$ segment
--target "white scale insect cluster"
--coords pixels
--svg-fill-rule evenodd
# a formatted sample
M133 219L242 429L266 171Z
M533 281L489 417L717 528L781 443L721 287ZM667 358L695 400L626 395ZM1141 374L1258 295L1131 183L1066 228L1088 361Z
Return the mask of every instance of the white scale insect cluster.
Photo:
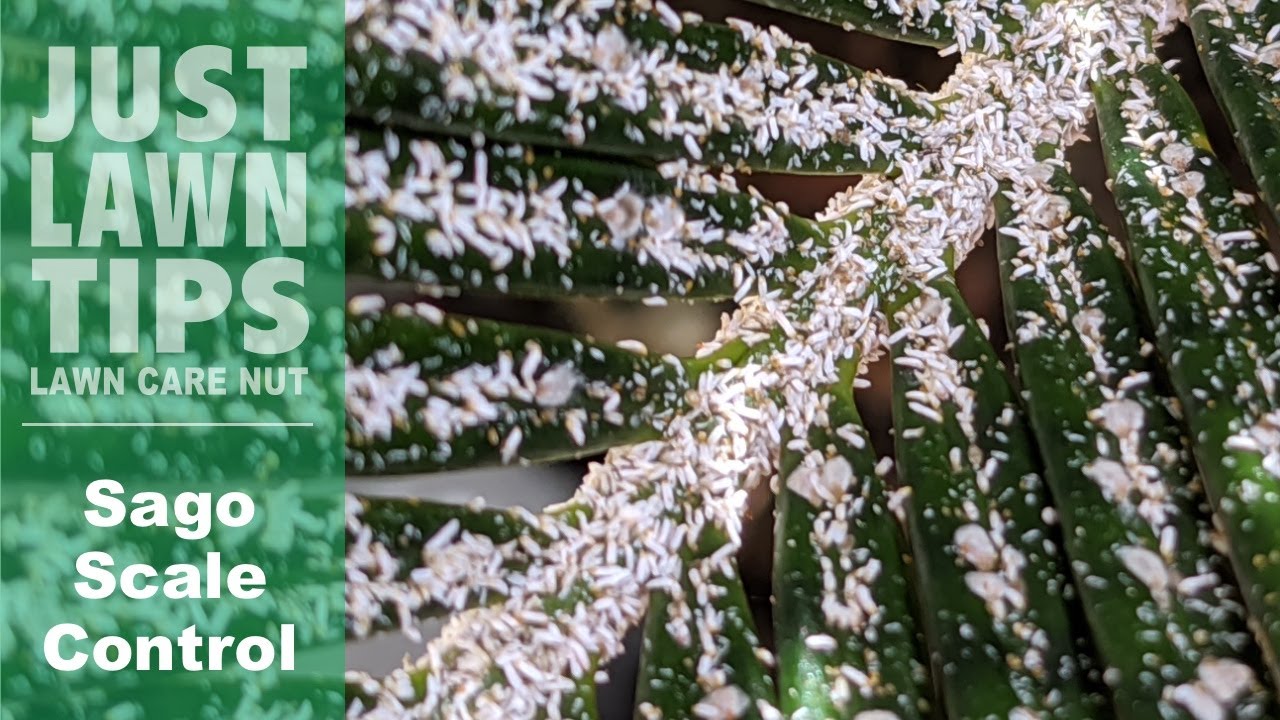
M1252 15L1263 0L1203 0L1196 5L1195 13L1210 13L1214 16L1211 22L1228 30L1236 30L1234 41L1229 47L1246 60L1259 66L1260 71L1268 75L1270 82L1280 85L1280 24L1273 25L1264 32L1257 32L1262 28L1252 28L1255 32L1247 34L1237 27L1231 12ZM1253 38L1257 36L1264 37L1262 45Z
M1083 450L1097 453L1081 471L1099 486L1104 498L1128 512L1136 513L1147 523L1169 562L1178 551L1177 529L1167 522L1178 510L1172 503L1172 490L1162 479L1163 470L1189 460L1181 449L1157 442L1148 455L1142 446L1149 431L1146 424L1147 408L1133 396L1146 400L1152 378L1146 370L1136 369L1122 373L1105 349L1106 319L1099 301L1125 289L1094 286L1086 293L1077 259L1092 253L1112 252L1123 258L1123 248L1092 221L1072 215L1069 199L1055 194L1048 184L1054 169L1040 164L1013 185L1006 197L1018 212L1019 219L998 231L1017 240L1019 250L1012 263L1014 278L1031 277L1049 294L1050 321L1035 313L1021 319L1017 342L1026 344L1049 334L1054 342L1080 342L1091 362L1091 379L1099 385L1102 402L1089 411L1096 447ZM1150 556L1163 568L1159 555L1133 547L1123 557ZM1071 234L1080 231L1088 233L1084 243L1073 242ZM1161 581L1159 591L1163 593L1169 583ZM1074 299L1092 297L1088 303Z
M1164 218L1177 218L1172 238L1185 245L1201 250L1211 261L1215 277L1195 279L1206 306L1217 309L1207 320L1219 330L1236 318L1274 325L1274 308L1264 307L1252 288L1267 281L1267 276L1280 270L1274 254L1263 251L1265 240L1253 229L1246 227L1223 230L1209 215L1211 209L1204 207L1198 195L1205 185L1205 175L1197 168L1204 156L1192 147L1192 139L1181 137L1176 129L1165 126L1156 112L1151 90L1136 79L1130 79L1126 89L1130 97L1121 107L1127 130L1125 142L1141 150L1147 176L1159 187L1167 188L1162 206L1151 206L1142 217L1142 225L1153 232ZM1267 418L1280 401L1280 371L1265 351L1249 347L1224 331L1229 355L1220 362L1243 365L1244 382L1236 389L1237 398L1255 426L1245 427L1226 442L1227 450L1261 454L1265 470L1280 480L1280 461L1269 459ZM1253 201L1249 196L1237 193L1232 202L1246 211ZM1258 260L1243 262L1237 260L1242 251Z
M1123 141L1142 150L1148 165L1146 176L1160 187L1168 188L1165 201L1175 207L1179 215L1180 226L1174 232L1174 237L1185 244L1200 243L1219 271L1217 279L1229 303L1236 304L1242 300L1241 284L1250 275L1269 270L1255 264L1239 264L1229 256L1232 244L1253 243L1261 241L1252 230L1217 232L1213 229L1206 208L1202 206L1198 197L1205 186L1205 175L1195 167L1197 153L1188 143L1190 139L1180 137L1177 130L1164 125L1161 115L1157 113L1151 91L1140 80L1130 79L1125 89L1130 95L1121 108L1128 132ZM1153 207L1142 217L1142 226L1154 230L1165 208ZM1198 284L1206 302L1216 303L1216 290L1205 280ZM1235 200L1242 205L1253 202L1246 195ZM1265 255L1263 261L1275 263L1271 255Z
M631 129L633 142L675 139L697 163L732 119L749 129L753 147L730 150L765 155L785 146L797 157L843 144L865 159L891 157L897 175L868 177L831 203L823 218L833 237L812 268L798 272L785 290L767 277L736 270L739 307L699 354L707 357L736 339L754 347L751 359L735 367L715 367L698 376L687 410L667 423L661 439L613 450L590 470L571 504L584 510L577 525L540 518L548 543L521 545L528 565L460 577L453 562L477 562L474 537L452 532L430 543L434 558L405 581L394 581L355 606L357 628L388 603L407 608L426 594L454 608L478 586L501 586L504 601L457 614L424 654L384 681L352 676L371 700L352 703L351 717L509 718L558 713L561 701L621 649L621 637L644 616L650 591L681 595L682 577L699 586L718 573L732 573L747 492L777 474L772 464L785 430L800 441L799 453L823 406L813 389L836 381L840 361L873 358L887 347L883 292L895 281L923 286L969 254L992 219L991 204L999 180L1036 175L1040 146L1065 147L1083 135L1092 103L1088 80L1112 62L1131 69L1151 60L1146 23L1166 33L1175 19L1164 2L1058 2L1034 10L987 0L885 3L887 9L916 17L945 11L955 26L962 61L952 80L930 97L881 79L823 76L806 46L736 21L731 30L755 51L751 62L731 73L697 69L632 43L605 18L613 3L497 0L482 17L445 0L402 0L384 15L381 3L348 0L348 22L358 27L357 48L378 44L397 54L418 53L453 69L445 94L456 102L510 98L516 119L534 119L540 103L566 92L571 100L563 132L568 144L579 144L594 131L590 119L573 110L605 95L630 113L656 107L658 117ZM456 205L430 211L459 213L459 202L494 193L494 206L507 220L552 213L547 233L490 228L476 215L455 234L434 240L445 254L479 248L501 265L529 252L528 242L562 243L575 229L555 184L543 188L544 198L503 197L481 180L460 185L458 169L417 148L426 159L413 173L435 188L382 189L354 202L401 202L400 211L445 201ZM903 312L900 322L939 345L913 358L924 386L911 408L934 422L954 412L971 443L951 450L952 464L974 471L981 490L1001 462L976 450L964 389L945 370L946 348L960 337L928 295ZM1021 607L1023 556L1006 538L1005 520L978 510L953 538L958 555L971 566L969 587L986 601L994 623ZM676 230L676 205L622 189L607 197L579 197L569 210L602 220L616 239L634 231L651 243ZM723 659L712 652L697 667L706 695L693 709L698 718L739 718L748 710L744 692L721 682ZM802 497L827 503L847 474L830 460L786 481ZM364 585L388 582L396 573L384 551L361 540L356 568ZM1099 408L1099 422L1119 443L1141 420L1118 394L1114 404ZM729 540L691 574L681 558L711 528ZM1175 691L1191 708L1225 667L1203 665L1200 682ZM355 157L357 186L386 175L386 157ZM693 15L678 16L659 1L649 7L674 34L699 24ZM907 116L870 88L873 83L913 102L922 112ZM682 236L644 251L668 268L660 252L696 252ZM1027 622L1025 668L1040 662L1038 632ZM992 18L997 9L1024 27L1009 37ZM1038 185L1026 188L1026 203L1056 202ZM859 628L858 617L829 614L835 627ZM713 176L687 163L666 175ZM831 647L831 637L817 634L806 641L814 651ZM518 380L531 393L551 369ZM874 606L855 586L853 596L869 619ZM701 610L675 602L672 620ZM1194 194L1194 175L1169 183ZM1162 504L1140 505L1157 525ZM1177 146L1167 153L1170 164L1187 160ZM760 256L750 241L739 243L745 257ZM367 539L353 510L349 530ZM415 691L409 674L425 678L425 692ZM1019 720L1040 717L1032 708L1018 708ZM893 714L875 710L858 716L886 720ZM554 32L538 26L539 18L554 18ZM1199 720L1218 716L1192 710Z
M807 62L813 51L775 29L763 30L739 21L729 21L739 40L755 49L753 62L733 73L703 70L680 61L665 48L644 50L629 41L617 26L606 21L612 4L564 1L551 8L521 0L499 0L488 4L493 19L467 12L450 0L398 1L391 12L383 12L384 4L354 0L347 3L348 25L364 22L352 33L355 46L362 49L377 43L399 57L418 54L450 70L444 82L446 100L457 102L512 102L517 121L533 120L538 105L560 94L568 94L568 114L561 128L568 142L581 144L595 121L577 110L605 96L621 110L638 116L656 109L658 117L628 125L627 140L642 144L654 137L677 142L694 161L703 160L703 148L737 123L754 139L750 145L727 148L736 155L767 154L778 141L804 152L824 153L829 144L857 147L856 156L864 160L893 155L925 120L905 116L877 96L877 90L889 87L905 94L906 86L877 77L874 85L829 69L825 78L819 65ZM654 12L673 34L681 32L686 21L663 2L640 1L633 10ZM692 116L683 110L698 107Z
M727 720L744 716L753 703L750 695L735 683L726 666L727 644L723 641L728 625L740 621L715 604L728 593L715 579L725 571L723 556L714 555L688 565L686 571L691 593L684 586L665 590L670 597L665 630L680 647L696 649L696 669L699 685L706 695L691 707L693 716L702 720ZM770 720L781 720L781 715L767 701L755 701L761 717ZM661 710L643 702L639 708L642 715L661 718ZM763 659L769 659L766 651L762 651Z
M1017 666L1036 675L1057 666L1056 659L1044 657L1049 650L1047 636L1025 612L1027 608L1027 556L1018 544L1027 542L1028 530L1005 518L996 499L1002 492L996 483L1007 455L998 449L987 453L978 442L986 429L979 426L975 413L978 397L966 379L966 369L948 351L963 335L965 326L950 324L950 305L927 287L922 294L895 314L896 331L890 341L906 343L901 355L893 362L912 371L920 389L907 392L908 408L930 423L942 423L947 416L953 416L967 443L950 448L950 471L962 479L972 474L973 484L958 481L956 493L964 498L958 508L967 522L957 528L951 541L956 555L967 569L963 579L969 590L983 601L993 623L1015 635L1024 646ZM924 433L922 425L904 429L902 438L909 440ZM1006 427L1013 419L1013 408L1006 408L1003 416Z
M882 564L869 550L855 546L857 528L871 509L862 485L864 478L858 478L848 460L839 455L824 460L817 451L809 453L787 479L787 487L813 505L818 512L809 535L810 546L819 553L822 615L830 631L863 637L872 643L879 635L884 613L873 592L882 572ZM867 697L883 691L879 678L854 664L834 660L823 669L832 677L832 700L839 709L845 707L855 693ZM827 633L808 635L804 640L807 650L823 655L834 655L840 647L840 640ZM863 711L856 718L875 718L878 711Z
M872 594L872 587L880 574L880 561L865 552L854 554L851 534L868 502L859 489L860 483L851 464L842 455L824 459L821 451L812 451L787 478L785 486L819 510L809 541L820 553L822 597L821 606L828 625L835 629L861 633L878 620L880 609ZM805 640L812 650L830 652L836 648L836 639L826 635L815 635ZM832 561L832 555L839 558L838 563Z
M347 356L346 397L348 425L353 445L391 440L397 431L424 428L436 445L391 449L387 455L432 452L445 459L454 452L450 444L472 431L482 431L498 446L503 464L518 460L526 431L557 425L575 446L583 447L592 424L620 429L630 421L623 411L624 397L648 397L684 387L678 378L666 384L675 359L669 357L636 370L628 380L611 382L584 376L579 360L604 361L603 350L573 340L574 358L550 359L537 339L529 339L517 347L497 350L492 361L469 363L448 373L433 372L418 361L408 362L404 350L393 342L367 353L361 360ZM480 329L475 320L450 320L428 303L398 304L388 308L379 296L359 295L349 301L348 314L354 318L413 318L454 337L474 336ZM616 348L639 359L648 355L642 343L624 340ZM643 420L660 425L666 416L649 405L635 412ZM494 435L498 424L510 425L503 435ZM663 396L658 404L669 404L670 399Z
M472 598L493 594L501 595L510 589L507 568L527 560L525 546L516 540L496 546L488 537L461 531L456 520L442 527L425 542L420 562L409 568L403 567L386 545L374 539L373 530L362 522L363 508L355 497L347 496L347 531L352 540L347 547L347 616L354 621L356 635L364 635L373 629L373 620L389 610L410 637L419 637L414 621L415 612L436 605L453 610L462 610ZM553 530L555 520L530 514L525 520L531 528L546 527ZM409 574L406 582L402 577L407 570Z
M460 717L530 716L539 708L557 708L564 695L574 689L573 680L595 670L588 658L609 658L621 651L621 637L644 616L649 591L676 591L684 573L679 555L712 527L731 541L706 562L711 569L728 562L736 550L746 487L766 476L771 439L760 434L759 414L748 405L763 398L761 387L777 380L757 366L703 376L696 391L702 401L668 428L665 441L644 443L611 452L603 464L593 465L572 504L583 508L589 522L577 525L543 523L540 529L554 540L545 547L526 545L528 568L505 573L506 602L457 614L425 656L372 690L379 702L373 709L354 704L352 715L394 718L439 712ZM586 593L586 599L570 612L552 613L545 603L568 590ZM399 591L413 596L441 577L427 572L398 585ZM426 673L426 693L420 697L407 691L407 672ZM462 562L473 561L468 547L456 552L453 544L432 551L452 555ZM352 612L376 615L382 611L376 603L363 602ZM486 678L495 665L506 681L492 686ZM456 578L459 587L472 587L469 578ZM431 591L446 598L452 591L446 587ZM737 407L749 417L731 413ZM671 446L677 440L684 452Z
M1260 454L1263 469L1280 479L1280 410L1275 410L1260 418L1256 424L1228 439L1227 444L1228 449ZM1256 497L1247 497L1249 491L1247 487L1245 501L1260 499ZM1272 498L1269 502L1276 502L1280 499Z
M511 274L529 276L531 261L540 253L549 253L563 268L578 249L574 240L583 237L597 246L632 255L640 266L651 264L691 280L707 272L728 273L744 267L764 266L790 247L790 237L777 211L758 202L758 219L747 230L727 229L713 208L706 216L689 216L677 195L645 194L623 182L610 194L598 196L573 177L552 177L535 190L507 188L491 184L491 153L479 146L462 158L431 140L415 139L405 142L389 131L380 145L364 148L356 135L347 138L348 209L370 210L371 252L389 276L401 262L402 241L446 262L474 252L496 275L497 290L505 290ZM683 186L702 193L737 192L734 186L670 163L659 169ZM527 155L519 146L507 146L498 162L503 169ZM402 239L404 219L429 225L424 234ZM410 154L405 172L392 172L404 151ZM651 288L654 292L684 289L679 285ZM561 277L566 289L574 288L571 275Z

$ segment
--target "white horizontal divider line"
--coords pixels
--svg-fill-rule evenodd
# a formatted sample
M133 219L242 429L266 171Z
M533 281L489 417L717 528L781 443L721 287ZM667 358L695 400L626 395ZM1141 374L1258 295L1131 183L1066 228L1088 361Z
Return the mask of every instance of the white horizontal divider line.
M23 422L22 427L314 427L315 423L311 422Z

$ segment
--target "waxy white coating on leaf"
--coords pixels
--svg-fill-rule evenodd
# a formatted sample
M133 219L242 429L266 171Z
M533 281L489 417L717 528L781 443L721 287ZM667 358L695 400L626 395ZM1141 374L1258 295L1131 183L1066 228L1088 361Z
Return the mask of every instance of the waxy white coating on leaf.
M756 219L749 228L729 228L713 210L689 216L676 194L644 194L622 181L610 196L598 197L575 177L538 175L513 187L491 183L490 175L500 167L507 171L499 179L510 183L509 172L532 175L530 156L518 146L476 147L466 151L427 139L404 140L389 130L381 143L365 148L356 134L346 138L347 211L367 212L374 266L389 277L408 271L405 256L424 251L448 265L451 275L415 278L445 285L472 278L458 262L469 252L482 257L499 288L532 272L528 264L540 254L550 255L566 274L560 279L566 290L575 289L570 262L576 249L584 245L611 250L633 257L640 266L655 266L672 275L669 283L651 288L655 293L685 292L687 280L714 273L750 274L790 248L790 237L780 215L766 204L752 198ZM702 193L737 195L736 187L697 169L668 169L681 186ZM416 233L410 222L427 228ZM392 172L399 161L407 167Z
M1241 431L1227 440L1226 449L1261 455L1261 466L1266 471L1280 481L1280 408L1263 416L1252 426Z
M1208 13L1212 15L1211 23L1228 30L1234 30L1234 38L1229 47L1250 65L1255 66L1257 72L1274 85L1280 85L1280 23L1264 29L1260 22L1262 18L1257 12L1260 0L1200 0L1191 12L1198 13Z
M1134 243L1147 248L1139 257L1139 268L1152 298L1154 330L1193 431L1198 454L1202 454L1208 493L1224 522L1225 539L1220 550L1230 554L1251 615L1251 625L1266 651L1274 652L1279 624L1272 584L1278 557L1268 540L1252 541L1253 526L1280 506L1280 478L1273 470L1278 464L1254 434L1256 428L1265 438L1270 417L1280 406L1280 316L1277 306L1277 260L1267 247L1248 195L1230 190L1230 177L1212 154L1195 118L1168 117L1187 101L1165 104L1155 96L1166 91L1131 79L1115 85L1123 93L1120 114L1125 124L1124 147L1114 154L1127 158L1116 175L1116 191ZM1188 164L1206 179L1206 192L1189 198L1177 186ZM1178 581L1178 591L1200 591L1209 581L1201 574ZM1221 2L1200 3L1193 12L1227 12ZM1195 689L1185 683L1183 693L1194 703ZM1222 24L1226 15L1210 18L1210 24ZM1204 713L1222 711L1210 703ZM1192 17L1194 27L1203 17Z
M816 707L794 707L794 695L828 694L833 711L841 712L870 703L914 709L921 694L915 674L919 667L911 654L913 627L911 619L899 617L908 600L896 542L899 530L887 507L888 491L876 475L864 430L846 404L852 401L840 388L818 389L818 405L808 439L791 438L780 463L796 466L774 490L779 493L775 566L775 634L780 637L796 633L804 649L779 646L780 653L789 658L796 652L810 659L780 669L781 692L792 695L791 703L784 695L782 706L793 717L822 714ZM816 581L800 592L789 584L798 576ZM822 669L820 678L811 669L815 662Z
M367 465L450 461L458 447L510 464L530 457L522 448L533 437L533 453L571 454L592 439L637 428L662 427L690 386L683 363L669 355L650 357L638 343L626 341L610 346L547 332L513 326L445 315L429 304L383 306L357 297L350 303L354 356L346 359L348 455ZM422 336L403 339L417 356L409 358L397 343L386 338L421 332ZM453 364L441 364L434 352L454 358ZM505 334L507 330L526 336L522 343Z
M424 406L413 420L421 423L437 438L448 441L464 429L485 426L506 414L511 403L554 409L565 405L576 390L584 385L583 378L568 364L562 363L543 369L532 353L525 356L536 360L515 365L515 356L503 350L494 365L473 364L442 378L423 374L418 362L402 366L392 366L400 358L393 356L381 362L371 360L356 367L349 358L346 375L348 416L371 437L389 438L393 427L402 426L411 420L405 413L405 400L411 396L424 400ZM512 453L520 446L516 440Z
M837 649L838 645L836 640L829 635L823 634L818 634L805 637L805 644L808 649L817 653L830 653Z
M991 571L997 568L999 561L999 554L995 545L987 531L981 525L970 523L957 528L953 541L961 558L969 565L982 571Z
M1253 670L1246 665L1234 660L1209 657L1200 661L1197 672L1199 679L1169 689L1168 698L1188 711L1195 720L1228 720L1233 717L1233 708L1242 697L1257 690L1258 682Z
M786 484L787 488L815 506L819 507L836 504L849 489L854 477L854 470L848 461L840 455L827 460L817 467L802 462L788 477Z
M899 457L919 451L908 442L929 432L931 442L952 437L958 429L961 441L948 452L950 478L927 503L917 507L910 523L965 520L945 542L943 557L965 571L962 577L967 590L982 601L985 618L949 608L960 628L989 623L985 636L999 638L1011 688L1043 682L1050 668L1072 668L1077 660L1053 646L1055 641L1037 622L1030 598L1051 596L1061 579L1044 553L1052 551L1052 542L1042 534L1040 512L1027 519L1021 505L1041 505L1046 501L1037 489L1042 481L1025 465L1006 465L1012 454L1026 451L1007 438L1021 418L1012 403L992 407L993 400L978 397L975 374L992 371L970 354L960 355L954 347L969 326L951 321L952 301L933 286L925 286L918 296L895 313L895 363L910 372L914 380L904 394L910 412L894 421L907 445L898 447ZM959 662L957 655L943 662Z
M762 479L769 470L770 435L749 432L759 415L750 398L764 399L759 389L777 380L764 368L750 367L701 376L697 390L698 404L668 428L665 442L650 442L611 452L605 464L593 464L574 502L588 508L591 520L577 529L543 515L542 530L553 539L545 548L525 543L519 550L530 555L527 569L509 569L502 575L506 599L497 605L457 614L424 656L415 662L410 671L427 675L425 696L402 697L392 692L378 693L378 706L358 710L369 717L398 717L410 707L436 709L465 716L486 707L531 708L554 706L573 686L554 679L580 677L595 657L611 657L620 652L625 630L643 618L648 591L671 591L676 578L683 576L679 554L712 526L731 539L725 550L711 557L709 568L728 561L737 542L744 497L743 480ZM545 612L544 600L575 586L587 593L587 600L557 615ZM492 662L504 673L505 683L496 687L485 681ZM682 437L691 454L671 452L672 437ZM367 603L351 608L354 614L379 611ZM452 578L465 593L472 586L469 578ZM614 547L620 554L610 559L599 550ZM531 613L540 613L545 620L530 624ZM455 597L450 590L437 590L435 596Z
M426 382L421 378L420 365L416 363L379 372L367 366L354 366L348 357L345 378L347 415L355 422L359 424L370 437L385 439L390 438L394 428L406 424L409 419L405 409L406 400L410 397L425 397L428 393Z
M1129 572L1149 589L1154 599L1163 607L1167 607L1170 602L1169 592L1174 583L1166 564L1159 554L1146 548L1135 546L1126 546L1117 549L1116 554Z
M1055 469L1068 497L1076 492L1075 467L1098 487L1110 507L1082 514L1080 506L1066 532L1070 557L1086 604L1105 605L1110 592L1140 601L1136 611L1149 625L1163 627L1161 635L1143 633L1112 645L1106 628L1097 628L1102 661L1120 666L1165 655L1164 647L1178 648L1178 655L1162 657L1158 673L1146 678L1127 678L1119 691L1129 693L1132 681L1157 682L1155 697L1167 697L1195 671L1195 660L1204 653L1234 652L1243 636L1241 608L1211 564L1222 561L1211 548L1209 523L1184 516L1200 502L1191 458L1181 446L1165 406L1168 401L1157 394L1143 359L1151 348L1133 333L1134 312L1123 282L1123 269L1104 252L1124 257L1090 210L1074 214L1068 196L1048 204L1043 198L1076 192L1067 178L1057 190L1047 177L1029 177L1013 182L1013 189L1004 193L1013 212L1000 231L1016 242L1017 254L1011 261L1014 286L1032 292L1020 278L1034 278L1037 304L1041 288L1048 297L1043 309L1026 312L1040 320L1034 336L1019 337L1020 344L1046 343L1056 355L1078 342L1086 358L1077 364L1064 359L1054 372L1069 368L1063 386L1037 398L1037 388L1028 388L1030 401L1054 403L1055 391L1086 399L1088 427L1082 429L1074 414L1055 409L1046 432L1057 437L1047 449L1069 448L1067 457L1049 457L1050 480ZM1187 169L1197 158L1192 146L1174 140L1159 150L1160 160L1174 169L1147 177L1172 178L1162 196L1198 196L1206 181L1201 173ZM1151 101L1141 83L1135 84L1138 94L1124 111L1140 122L1152 121L1135 110ZM1135 594L1123 574L1129 574L1148 595ZM1047 214L1026 211L1037 207L1057 209ZM1035 354L1020 359L1022 363L1035 363ZM1097 538L1112 538L1105 543L1092 544ZM1045 344L1027 351L1044 352ZM1225 705L1223 713L1240 709Z
M1133 339L1116 339L1103 308L1119 292L1119 302L1128 304L1125 287L1105 287L1103 281L1093 281L1086 292L1086 272L1081 265L1092 253L1112 253L1122 259L1122 249L1094 219L1073 215L1069 198L1059 195L1051 183L1051 172L1028 175L1013 181L1005 197L1016 214L1013 220L1000 228L1000 233L1017 241L1018 252L1011 262L1015 281L1030 276L1048 294L1047 315L1035 315L1037 324L1024 323L1018 330L1019 344L1046 341L1062 344L1080 343L1090 362L1078 383L1081 388L1098 388L1101 403L1087 412L1095 438L1082 452L1093 456L1082 468L1083 474L1097 484L1105 497L1123 511L1139 513L1157 538L1164 532L1168 515L1177 512L1163 474L1177 463L1190 464L1185 453L1162 443L1146 449L1147 411L1142 402L1159 403L1151 388L1149 374L1140 367L1117 368L1117 361L1129 364L1134 360L1127 351L1117 355L1114 344L1133 345ZM1181 160L1189 148L1181 146L1170 154ZM1081 243L1072 234L1087 234ZM1034 334L1022 332L1035 326Z
M515 122L533 121L541 105L556 97L567 98L569 114L559 124L565 142L581 146L596 128L595 102L608 99L611 113L625 114L629 140L640 145L653 137L679 143L694 162L703 160L703 148L715 140L730 139L737 154L771 155L777 147L795 155L826 155L831 148L852 148L863 163L893 155L922 123L922 118L905 117L892 95L906 86L868 73L862 77L827 63L810 62L814 51L775 29L764 30L734 19L728 21L740 44L750 49L750 57L730 73L701 68L672 48L689 49L681 37L645 48L615 23L651 13L666 21L675 17L663 1L638 0L621 16L614 15L612 3L578 1L546 6L539 0L489 0L487 13L475 13L453 0L400 0L393 2L347 1L349 40L361 53L379 46L396 59L427 60L440 68L445 103L463 108L478 103L508 107ZM671 30L683 33L698 22L688 15Z

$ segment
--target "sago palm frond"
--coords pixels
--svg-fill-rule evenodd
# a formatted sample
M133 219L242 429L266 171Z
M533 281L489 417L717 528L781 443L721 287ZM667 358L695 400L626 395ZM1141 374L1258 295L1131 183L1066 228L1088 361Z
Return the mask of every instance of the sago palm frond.
M631 628L644 627L636 718L1010 718L1274 718L1280 602L1280 288L1253 197L1235 187L1208 144L1196 109L1155 50L1179 22L1187 22L1268 210L1280 210L1279 3L1268 0L1159 1L761 0L773 8L962 55L954 75L934 93L824 57L775 29L709 23L655 0L348 0L348 268L384 280L388 297L417 286L422 300L354 297L348 316L348 465L354 473L391 474L580 457L608 449L569 502L537 513L354 496L348 499L348 631L354 637L451 613L442 634L387 678L349 675L350 718L596 718L595 691L607 668ZM461 292L540 298L574 295L663 302L732 299L737 307L692 357L443 312L430 298ZM954 272L994 223L1015 366L1012 379L954 285ZM776 496L771 645L755 626L737 565L747 493L767 485ZM861 174L818 218L803 218L739 186L732 173ZM1095 114L1129 244L1113 239L1064 158ZM852 399L868 362L891 358L896 463L875 456Z

